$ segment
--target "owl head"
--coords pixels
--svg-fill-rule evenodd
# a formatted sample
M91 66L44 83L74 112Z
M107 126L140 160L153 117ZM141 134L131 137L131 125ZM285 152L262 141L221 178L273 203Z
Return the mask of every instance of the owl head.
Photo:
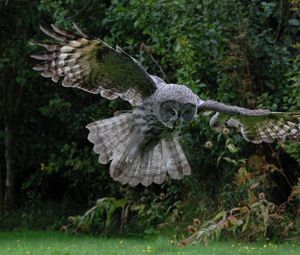
M155 91L154 96L155 101L154 112L158 120L170 128L174 128L182 123L191 121L194 117L197 111L197 107L199 98L188 88L186 86L174 84L167 84L169 85L160 88Z

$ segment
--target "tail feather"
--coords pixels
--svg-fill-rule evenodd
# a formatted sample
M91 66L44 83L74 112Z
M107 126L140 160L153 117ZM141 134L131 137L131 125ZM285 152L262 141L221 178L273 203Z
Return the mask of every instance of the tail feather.
M152 153L152 156L150 166L153 171L155 171L154 183L159 184L163 183L166 177L167 173L167 171L163 171L162 166L163 162L162 155L162 143L159 143L154 149Z
M171 156L174 162L173 161L174 166L170 168L168 172L170 176L174 179L181 179L183 175L181 164L181 161L178 154L174 139L173 140L169 142L169 149L172 155Z
M113 179L127 185L135 186L140 183L145 186L155 183L160 184L166 179L168 173L172 179L180 179L184 176L190 174L190 168L186 158L178 142L175 138L171 139L163 139L156 145L152 148L147 148L141 151L141 144L143 144L145 137L135 128L135 124L132 113L124 113L112 118L98 121L92 123L86 126L90 132L88 138L94 145L94 150L99 155L99 162L105 164L112 160L110 168L110 174Z
M113 178L118 181L124 184L128 184L132 186L136 186L137 184L141 183L144 173L141 168L142 161L144 160L144 156L139 148L139 146L143 140L143 136L140 136L136 133L131 133L127 140L123 145L123 149L119 149L119 156L113 159L110 168L110 173Z
M103 153L104 148L106 151L108 150L112 151L117 149L117 148L121 146L120 143L121 142L125 142L131 134L133 128L131 127L126 127L122 129L121 129L114 135L110 136L106 134L98 141L101 143L94 146L94 151L97 153Z
M151 154L150 151L147 151L147 152L143 154L143 156L139 165L138 172L141 174L142 178L141 182L144 186L148 186L152 183L155 176L155 172L150 168L149 167L151 158L150 155Z
M160 143L161 145L161 166L160 164L161 170L162 172L166 172L167 174L168 170L168 161L170 157L167 144L166 143L164 139L162 139Z
M99 158L99 162L105 164L109 162L112 158L114 153L119 150L120 145L121 147L120 141L125 142L131 134L132 128L130 128L126 127L126 128L121 130L114 136L105 136L101 139L98 140L100 144L95 144L93 149L96 153L100 154Z
M191 171L190 167L184 154L177 140L175 139L168 140L162 139L155 147L148 151L143 153L139 153L135 159L131 162L127 164L124 160L117 159L114 165L110 166L114 169L120 169L123 165L122 173L119 177L114 179L120 181L124 184L128 184L132 186L135 186L140 183L145 186L149 185L153 182L159 184L163 183L168 173L172 179L182 179L184 175L189 175Z
M124 174L122 177L122 183L124 184L128 183L129 185L134 186L138 185L141 181L141 176L138 170L139 168L139 163L140 157L137 157L134 161L132 165L127 168L128 172L124 172Z
M191 169L184 153L182 149L182 148L177 140L178 139L173 139L174 144L177 152L176 155L177 155L176 158L178 158L179 163L181 167L182 168L178 167L180 168L182 172L182 176L186 175L190 175L191 173Z
M88 129L91 125L92 127L94 123L98 123L98 127L100 124L101 130L100 128L97 134L106 133L107 131L108 130L113 128L120 129L124 127L132 126L132 123L133 119L132 114L128 113L126 113L107 119L105 119L88 124L87 127ZM123 124L120 126L121 122Z
M133 119L132 114L128 113L127 114L123 114L115 117L94 122L87 125L86 127L90 132L88 136L88 140L94 144L93 150L98 154L100 154L99 158L99 162L104 164L108 163L108 161L112 159L114 152L116 152L118 148L131 134L133 126Z

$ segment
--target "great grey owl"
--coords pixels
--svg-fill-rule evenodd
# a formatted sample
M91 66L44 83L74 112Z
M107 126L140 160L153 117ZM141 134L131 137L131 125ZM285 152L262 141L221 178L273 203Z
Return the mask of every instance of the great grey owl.
M94 151L99 155L99 163L106 164L111 161L110 174L114 180L134 186L140 183L145 186L155 183L161 184L168 174L171 178L180 179L191 173L190 167L179 143L177 135L182 123L189 122L195 118L197 111L209 111L216 112L210 120L211 127L219 129L225 125L237 128L246 140L253 143L270 142L277 140L283 141L287 138L291 140L300 140L300 113L294 113L272 112L268 110L252 110L235 106L230 106L211 100L202 100L187 87L183 85L173 84L167 84L157 76L149 75L139 63L119 47L113 48L101 40L88 36L78 27L74 24L77 34L51 25L52 29L40 28L44 33L59 42L54 44L44 43L35 43L46 48L49 52L31 55L32 58L44 61L35 66L34 70L41 71L42 76L51 78L54 82L58 82L62 77L62 85L66 87L76 87L91 93L98 94L105 98L112 100L118 97L127 101L134 107L132 111L121 113L111 118L96 121L87 125L89 131L88 140L94 144Z

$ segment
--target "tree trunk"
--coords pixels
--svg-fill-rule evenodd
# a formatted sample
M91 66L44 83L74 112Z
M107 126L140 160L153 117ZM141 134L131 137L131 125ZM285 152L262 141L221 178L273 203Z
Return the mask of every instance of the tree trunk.
M3 201L4 203L3 197L3 193L4 195L3 190L4 190L3 183L3 178L2 180L3 176L1 166L0 167L0 211L3 206Z
M14 155L13 140L13 131L11 125L8 120L5 123L5 136L4 140L5 146L5 155L6 171L5 192L4 202L6 207L10 208L14 206L15 198L15 170L13 164Z
M4 96L4 104L5 108L3 109L4 127L4 144L5 164L6 168L5 177L4 201L4 206L7 208L11 208L15 206L15 180L16 176L15 163L14 165L15 160L14 156L15 152L15 148L16 128L19 124L21 113L21 105L23 97L24 91L24 87L17 84L13 81L13 78L10 79L14 82L1 83L1 91ZM15 74L13 70L7 69L6 77L11 77Z

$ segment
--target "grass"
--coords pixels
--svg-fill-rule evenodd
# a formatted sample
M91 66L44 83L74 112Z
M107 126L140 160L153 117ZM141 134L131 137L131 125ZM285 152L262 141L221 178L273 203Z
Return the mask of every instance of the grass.
M156 255L236 255L248 254L259 255L292 255L300 254L300 244L292 243L286 243L278 245L270 243L254 243L242 244L226 242L215 242L205 247L201 245L195 245L183 247L179 247L173 246L167 238L158 236L149 238L136 237L132 238L109 238L85 236L74 236L67 234L55 232L39 232L26 231L22 232L0 232L0 255L91 255L139 255L143 254Z

